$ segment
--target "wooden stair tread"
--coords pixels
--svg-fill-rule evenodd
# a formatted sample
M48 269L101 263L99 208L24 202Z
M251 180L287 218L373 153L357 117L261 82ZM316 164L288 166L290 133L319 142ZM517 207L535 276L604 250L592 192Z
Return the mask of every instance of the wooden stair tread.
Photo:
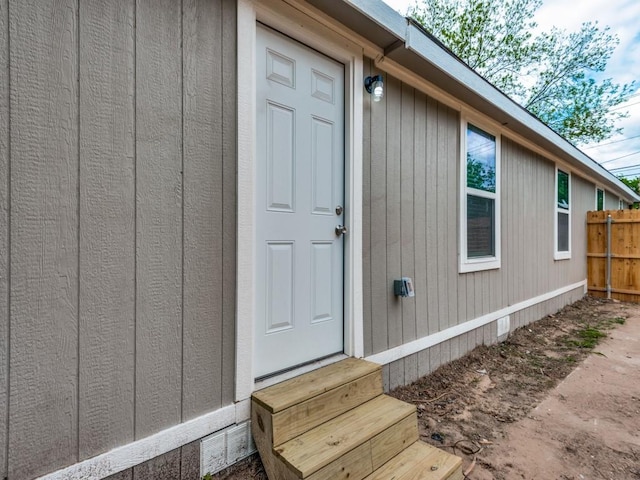
M369 374L380 370L380 366L360 359L348 358L298 377L286 381L253 393L253 399L270 412L275 413L314 397L327 391L333 389Z
M273 446L276 447L295 437L352 409L382 394L383 386L380 372L375 372L362 377L283 410L272 415L272 436Z
M414 443L364 479L365 480L463 480L462 459L423 442L419 441Z
M388 429L401 422L407 417L416 415L414 406L385 395L381 395L289 441L275 449L275 453L301 478L305 478Z

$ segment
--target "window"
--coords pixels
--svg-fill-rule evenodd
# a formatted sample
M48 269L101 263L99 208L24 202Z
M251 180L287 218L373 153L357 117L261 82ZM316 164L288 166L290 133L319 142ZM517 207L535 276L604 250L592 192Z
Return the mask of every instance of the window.
M557 260L571 258L570 249L571 239L570 216L570 174L557 168L556 173L556 205L555 226L556 236L555 253L554 258Z
M500 148L499 137L463 120L462 127L462 139L461 184L460 216L461 220L460 237L460 257L459 272L468 272L500 268Z
M596 210L599 211L604 210L605 196L604 190L596 187Z
M620 210L624 210L625 208L625 204L624 200L620 198L619 201L619 208Z

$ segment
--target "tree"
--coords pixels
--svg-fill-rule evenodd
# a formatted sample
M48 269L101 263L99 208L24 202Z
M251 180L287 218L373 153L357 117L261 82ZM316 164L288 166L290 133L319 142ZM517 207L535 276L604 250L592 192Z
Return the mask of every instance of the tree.
M629 178L622 176L618 176L619 180L621 181L636 193L640 194L640 177L630 178Z
M640 195L640 177L629 178L622 176L618 176L619 180L621 181L636 193ZM640 203L634 201L633 208L636 209L640 209Z
M568 140L580 144L601 141L620 131L615 122L629 115L614 108L627 99L636 87L634 83L619 85L609 79L597 80L596 75L604 70L611 55L619 42L617 37L610 32L608 27L600 28L596 22L585 22L579 31L570 33L554 27L550 32L536 33L537 23L532 19L542 4L542 0L422 0L422 4L411 7L408 13L468 65Z

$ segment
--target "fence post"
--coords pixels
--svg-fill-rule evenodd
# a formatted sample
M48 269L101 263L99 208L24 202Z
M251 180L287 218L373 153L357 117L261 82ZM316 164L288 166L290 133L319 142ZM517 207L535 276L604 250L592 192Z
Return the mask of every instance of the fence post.
M610 214L608 214L607 219L607 233L606 256L606 283L607 299L611 300L611 232L612 218Z

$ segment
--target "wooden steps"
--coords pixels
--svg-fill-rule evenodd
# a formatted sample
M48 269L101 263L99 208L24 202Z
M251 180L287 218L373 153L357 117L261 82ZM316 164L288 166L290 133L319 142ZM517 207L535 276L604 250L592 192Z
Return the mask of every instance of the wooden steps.
M438 480L442 479L453 480L463 480L460 458L447 453L423 442L415 442L410 446L384 465L384 466L365 478L365 480Z
M380 366L369 362L350 358L254 393L252 401L252 430L255 442L270 480L290 480L299 479L322 480L336 479L353 480L462 480L461 459L418 441L417 417L414 406L384 395Z

